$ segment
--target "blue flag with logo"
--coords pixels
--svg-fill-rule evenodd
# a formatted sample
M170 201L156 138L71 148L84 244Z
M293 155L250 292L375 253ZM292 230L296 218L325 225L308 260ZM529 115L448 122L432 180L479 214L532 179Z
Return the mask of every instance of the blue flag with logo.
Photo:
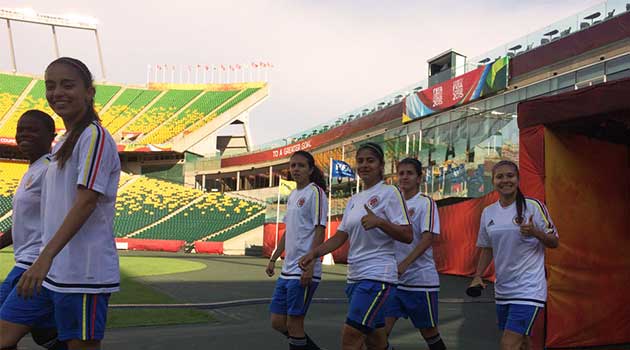
M337 160L333 160L332 165L332 176L338 178L355 178L355 175L350 165L347 163L343 161Z

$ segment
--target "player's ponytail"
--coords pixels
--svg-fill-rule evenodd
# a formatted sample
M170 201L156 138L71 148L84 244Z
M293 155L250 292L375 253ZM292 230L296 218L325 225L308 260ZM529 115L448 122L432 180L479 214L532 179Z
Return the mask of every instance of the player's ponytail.
M517 187L516 194L516 200L517 216L516 221L519 225L523 223L524 221L524 212L526 208L526 203L525 198L519 187Z
M315 165L315 161L313 156L309 152L303 151L297 151L291 156L300 155L306 159L309 167L312 171L309 177L310 182L314 183L321 188L324 189L326 188L326 182L322 171L319 167Z
M517 185L516 194L516 206L517 212L516 223L520 225L524 222L524 213L526 210L526 202L525 197L519 187ZM492 171L492 175L494 179L495 172L498 167L506 165L511 166L514 170L516 174L517 178L520 178L518 166L513 162L509 160L501 160L493 166Z

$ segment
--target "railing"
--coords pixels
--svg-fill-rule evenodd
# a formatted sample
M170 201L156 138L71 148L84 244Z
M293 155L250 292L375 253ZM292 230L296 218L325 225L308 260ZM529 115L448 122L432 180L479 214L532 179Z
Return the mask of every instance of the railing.
M586 29L617 16L630 10L630 3L626 0L609 0L573 15L565 18L534 32L507 43L476 57L467 58L464 65L455 67L455 71L465 73L475 69L480 65L489 63L503 56L513 57L542 46L559 39ZM328 122L324 123L282 139L273 141L252 147L251 151L246 153L261 151L284 146L294 142L323 132L345 123L362 117L401 101L405 97L411 93L430 86L428 78L370 103L366 104ZM229 156L239 155L234 153Z

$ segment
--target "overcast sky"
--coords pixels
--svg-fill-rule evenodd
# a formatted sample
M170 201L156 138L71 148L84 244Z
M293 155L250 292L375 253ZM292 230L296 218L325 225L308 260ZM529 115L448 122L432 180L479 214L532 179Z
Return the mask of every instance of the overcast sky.
M54 14L77 13L97 18L108 81L125 84L145 84L148 63L173 64L222 64L266 61L274 64L270 79L270 97L252 112L251 129L254 143L258 144L285 137L326 121L426 78L426 60L450 48L471 58L599 3L592 0L559 1L555 0L419 1L368 0L364 1L232 0L182 0L178 1L92 0L73 1L61 0L0 1L0 8L31 7L39 12ZM14 22L13 29L19 73L40 74L53 56L50 28ZM91 33L58 29L61 54L80 58L86 62L99 79L100 75L94 37ZM6 27L0 26L0 70L10 70Z

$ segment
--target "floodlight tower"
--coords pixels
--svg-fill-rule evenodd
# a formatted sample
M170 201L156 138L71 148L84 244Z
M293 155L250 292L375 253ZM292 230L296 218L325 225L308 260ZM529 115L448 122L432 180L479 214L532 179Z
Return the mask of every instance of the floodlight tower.
M17 72L17 63L16 63L11 26L12 21L22 22L50 26L52 30L54 53L56 58L60 57L56 28L61 27L82 30L93 31L95 35L98 57L103 79L106 80L106 74L103 59L101 46L97 28L98 21L93 18L85 16L69 14L70 15L54 15L39 13L35 12L32 8L22 8L12 9L0 8L0 19L6 20L9 39L9 48L13 73Z

